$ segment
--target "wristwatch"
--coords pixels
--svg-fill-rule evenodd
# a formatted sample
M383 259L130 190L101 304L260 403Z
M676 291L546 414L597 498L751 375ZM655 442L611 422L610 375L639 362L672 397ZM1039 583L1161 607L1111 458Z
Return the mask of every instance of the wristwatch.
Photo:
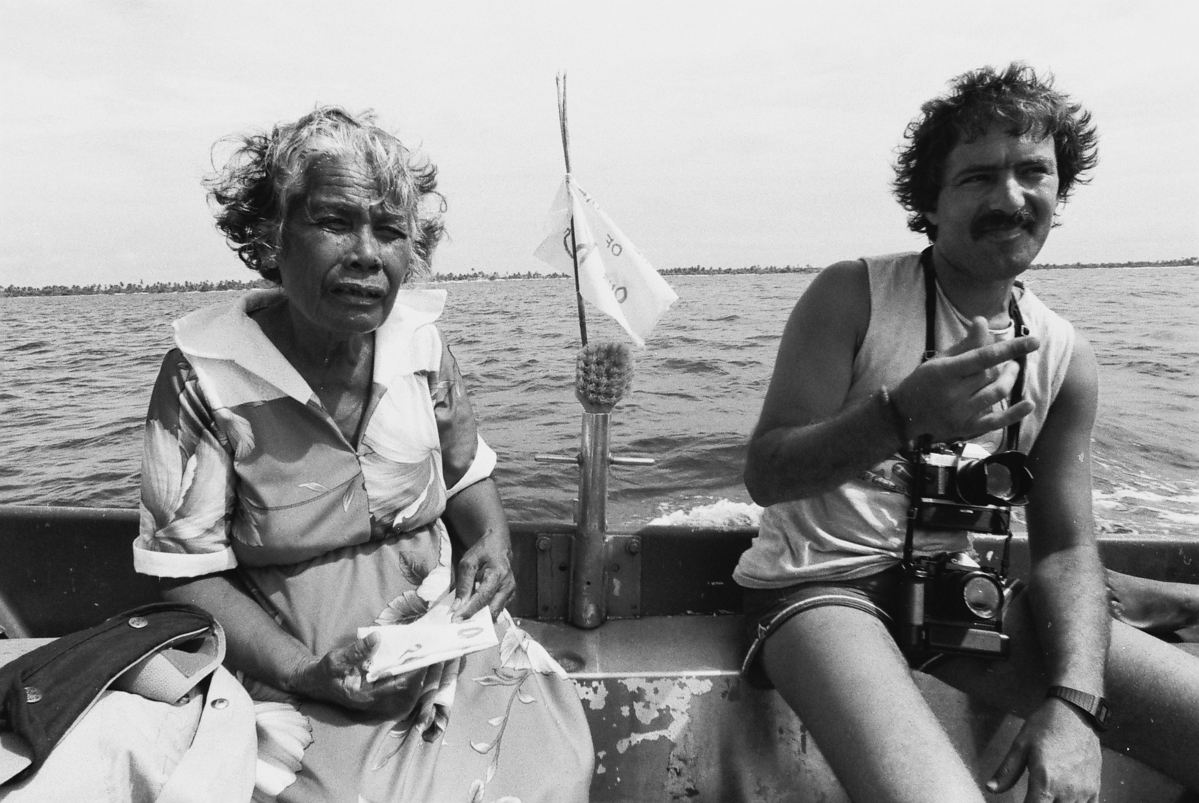
M1047 688L1047 695L1059 698L1069 703L1082 711L1099 731L1107 731L1110 716L1110 709L1106 700L1102 697L1097 696L1068 687L1057 685Z

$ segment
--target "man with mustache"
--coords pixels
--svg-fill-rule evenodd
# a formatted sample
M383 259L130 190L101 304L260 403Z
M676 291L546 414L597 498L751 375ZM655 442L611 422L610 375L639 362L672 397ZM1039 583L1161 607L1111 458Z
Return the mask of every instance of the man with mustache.
M1096 357L1084 339L1019 283L1054 225L1054 211L1096 161L1096 135L1088 113L1025 65L1014 64L1001 71L985 68L957 77L947 95L925 104L897 161L895 189L913 230L929 236L926 251L836 263L814 278L786 325L763 410L751 440L744 479L754 500L766 507L757 539L740 560L734 578L744 587L751 641L745 667L748 679L772 684L798 713L854 801L983 801L982 791L912 681L910 667L921 668L980 699L1026 718L1013 746L985 785L992 792L1007 791L1027 771L1029 801L1092 801L1098 799L1102 740L1199 790L1199 659L1110 618L1091 514L1090 439L1097 403ZM1002 605L1007 661L996 635L983 628L984 655L945 654L945 645L905 628L922 586L911 579L937 555L964 571L969 567L973 526L921 518L927 510L912 479L938 443L978 453L1023 452L1033 478L1026 509L1031 566L1029 588ZM984 582L964 603L982 619L1000 610L998 590Z

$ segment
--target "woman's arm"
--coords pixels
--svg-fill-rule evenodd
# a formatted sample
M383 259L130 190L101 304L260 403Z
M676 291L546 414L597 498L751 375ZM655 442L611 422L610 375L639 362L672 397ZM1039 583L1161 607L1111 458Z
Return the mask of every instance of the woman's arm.
M160 590L164 599L197 605L212 614L226 631L226 664L285 692L301 693L295 686L295 678L301 670L316 658L300 641L285 631L253 598L235 572L184 579L160 579Z
M192 603L210 612L225 630L227 648L226 661L228 665L289 694L334 703L348 708L388 713L406 714L416 702L423 671L370 682L365 679L378 639L371 636L317 657L301 642L282 628L253 598L235 573L228 572L183 580L161 580L161 596L170 601Z
M443 343L441 365L431 394L441 447L443 474L447 487L452 490L442 518L452 537L465 551L456 571L456 598L453 604L455 622L467 618L485 606L490 607L493 618L497 618L515 591L516 585L511 566L512 552L508 526L496 484L489 476L496 457L479 437L471 403L459 367L447 344Z
M457 567L456 578L455 621L461 621L486 606L490 607L493 618L498 616L515 592L516 584L511 564L512 554L509 530L497 487L490 477L466 487L449 499L442 519L453 536L467 549Z

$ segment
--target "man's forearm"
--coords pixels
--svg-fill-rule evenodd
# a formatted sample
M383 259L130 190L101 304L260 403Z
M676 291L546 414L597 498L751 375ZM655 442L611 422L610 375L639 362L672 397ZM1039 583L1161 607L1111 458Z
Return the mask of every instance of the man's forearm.
M780 427L758 434L751 440L745 473L745 483L754 501L764 506L811 496L840 486L893 454L900 446L898 430L892 412L877 391L863 402L846 409L829 419L802 427Z
M1102 566L1093 547L1081 545L1056 551L1034 561L1030 589L1031 601L1046 662L1048 685L1062 685L1099 695L1103 694L1105 668L1110 635L1110 617L1107 610Z

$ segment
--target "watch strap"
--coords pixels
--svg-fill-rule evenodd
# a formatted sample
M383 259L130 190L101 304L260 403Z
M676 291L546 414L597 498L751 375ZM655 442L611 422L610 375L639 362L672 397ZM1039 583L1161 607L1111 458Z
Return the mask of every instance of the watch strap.
M1057 697L1081 710L1098 730L1103 731L1107 730L1110 717L1110 709L1105 699L1073 688L1057 685L1047 688L1047 696Z

